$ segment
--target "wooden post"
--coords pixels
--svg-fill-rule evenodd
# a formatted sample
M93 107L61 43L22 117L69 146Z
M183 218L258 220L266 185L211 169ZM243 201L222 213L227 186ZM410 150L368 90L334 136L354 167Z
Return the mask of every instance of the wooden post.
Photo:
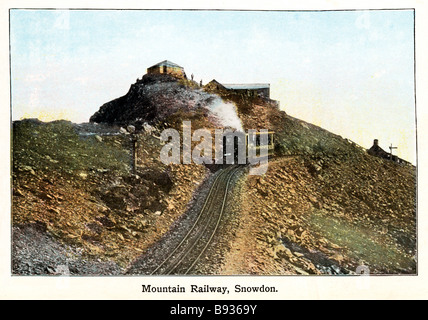
M132 135L132 145L133 151L132 149L133 165L133 173L136 174L137 164L137 136L134 132Z

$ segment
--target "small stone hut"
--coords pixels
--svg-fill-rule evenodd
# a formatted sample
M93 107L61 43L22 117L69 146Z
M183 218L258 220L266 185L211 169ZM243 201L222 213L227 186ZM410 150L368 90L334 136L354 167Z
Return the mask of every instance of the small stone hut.
M184 68L174 63L167 60L158 63L148 68L147 69L147 74L167 74L180 78L187 78L185 73Z

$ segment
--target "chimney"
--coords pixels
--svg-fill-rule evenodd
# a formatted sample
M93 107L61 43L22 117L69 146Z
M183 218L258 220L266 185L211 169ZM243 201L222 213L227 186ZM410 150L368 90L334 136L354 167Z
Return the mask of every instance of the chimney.
M374 146L378 146L378 139L374 139L374 143L373 141Z

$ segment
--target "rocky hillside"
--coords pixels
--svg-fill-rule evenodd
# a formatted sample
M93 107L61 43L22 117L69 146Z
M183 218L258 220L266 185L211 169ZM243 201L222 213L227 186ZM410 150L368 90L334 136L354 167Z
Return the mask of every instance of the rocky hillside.
M269 101L221 92L225 99L235 101L245 128L267 128L275 131L275 157L270 161L268 172L263 176L249 176L243 182L242 207L236 239L233 244L222 273L273 274L302 274L313 273L341 274L354 272L359 265L367 265L372 273L383 274L416 273L416 167L406 164L400 164L369 155L366 150L350 140L313 125L287 115Z
M163 235L169 228L172 222L185 212L187 205L191 202L194 192L207 176L209 171L204 166L190 165L163 165L155 155L160 153L160 141L147 133L140 136L138 153L140 157L136 174L131 171L130 137L117 127L88 124L78 125L64 121L45 123L35 120L22 120L13 123L12 211L13 237L13 274L51 274L67 272L74 274L117 274L123 271L127 264Z
M222 273L268 274L346 274L355 272L358 266L363 265L368 266L371 273L381 274L416 273L416 234L414 174L411 170L404 170L393 163L386 163L382 160L361 155L352 162L347 162L324 157L314 159L301 157L277 158L270 162L268 172L263 176L249 176L243 182L242 208L237 228L237 234L228 255Z
M45 123L33 119L13 122L13 165L12 172L13 274L121 274L130 263L160 239L187 210L212 173L203 165L165 165L158 159L162 145L158 138L161 130L167 127L180 129L182 120L191 120L193 129L224 127L220 114L211 107L220 99L229 107L234 104L244 129L269 129L275 131L275 157L270 160L268 172L262 176L242 176L234 195L236 207L231 228L225 229L223 254L214 274L352 274L359 265L367 265L373 274L416 273L416 171L414 166L399 164L371 156L362 148L351 141L288 115L272 101L233 93L204 90L191 81L177 79L164 75L147 75L132 85L126 95L103 105L86 124L75 124L64 121ZM137 172L132 172L131 137L122 127L135 124L138 133Z

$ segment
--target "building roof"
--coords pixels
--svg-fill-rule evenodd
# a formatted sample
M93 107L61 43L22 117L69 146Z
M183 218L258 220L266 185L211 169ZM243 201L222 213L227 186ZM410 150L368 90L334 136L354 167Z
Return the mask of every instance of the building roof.
M225 87L221 83L214 79L212 80L204 86L209 86L215 84L213 85L219 86L224 89Z
M150 68L163 66L179 68L183 68L182 67L174 63L167 60L165 60L163 61L158 63L150 67Z
M239 90L239 89L243 90L247 89L249 90L262 89L270 88L270 84L266 83L251 83L249 84L222 84L225 88L235 90Z

